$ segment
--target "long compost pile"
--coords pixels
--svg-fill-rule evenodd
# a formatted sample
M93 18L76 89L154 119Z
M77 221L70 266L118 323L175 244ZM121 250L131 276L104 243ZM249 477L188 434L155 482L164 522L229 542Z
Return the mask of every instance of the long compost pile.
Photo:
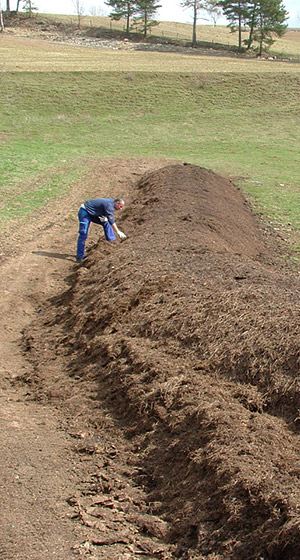
M172 557L196 559L293 560L300 557L300 517L299 398L300 284L297 272L285 265L272 240L271 230L257 219L238 188L229 180L203 168L188 164L174 164L144 175L138 183L134 197L123 212L120 225L129 236L124 243L107 244L102 237L90 253L85 266L76 270L69 291L47 311L44 332L52 328L55 352L67 356L67 375L81 383L88 403L89 387L93 405L84 413L97 428L97 409L103 408L115 417L127 437L135 445L136 483L144 486L152 514L168 523L162 539L173 546Z

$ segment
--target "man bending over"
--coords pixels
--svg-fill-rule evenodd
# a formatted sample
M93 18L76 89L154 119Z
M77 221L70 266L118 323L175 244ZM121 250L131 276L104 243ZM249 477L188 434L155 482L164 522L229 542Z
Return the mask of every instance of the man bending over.
M79 233L77 245L77 262L82 262L84 259L85 249L85 245L88 235L90 224L92 222L103 226L105 237L107 241L114 241L117 234L122 239L126 239L126 235L121 231L120 231L115 223L114 212L122 209L126 202L121 198L116 199L108 198L99 198L95 199L89 200L82 204L78 212L79 226Z

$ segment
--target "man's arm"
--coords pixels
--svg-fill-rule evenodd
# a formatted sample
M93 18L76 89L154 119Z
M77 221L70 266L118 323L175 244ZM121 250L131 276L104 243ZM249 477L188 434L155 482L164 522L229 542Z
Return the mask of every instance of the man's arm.
M116 235L118 235L122 240L125 239L126 239L126 235L121 231L118 228L115 222L112 224L111 225Z

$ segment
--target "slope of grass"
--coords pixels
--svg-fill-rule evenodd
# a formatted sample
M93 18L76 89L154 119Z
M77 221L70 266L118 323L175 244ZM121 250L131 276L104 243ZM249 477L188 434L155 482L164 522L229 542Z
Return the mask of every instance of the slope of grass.
M252 196L258 208L277 221L299 227L299 194L298 180L299 158L299 64L272 61L242 60L236 57L198 56L178 53L118 51L64 45L2 34L0 44L3 63L0 84L0 176L2 212L2 224L19 214L20 198L26 192L22 199L25 211L44 203L43 187L48 201L57 196L82 172L82 163L92 157L163 156L191 162L231 176ZM92 71L77 71L82 68Z
M1 68L2 72L19 71L37 72L52 71L67 72L71 70L82 71L86 70L100 72L104 71L151 72L167 73L171 72L198 73L230 72L269 73L294 73L299 74L299 63L287 61L262 60L254 58L241 58L233 55L221 56L214 56L212 51L206 51L205 55L197 50L191 48L185 49L184 53L172 52L162 52L158 46L151 46L151 51L145 51L142 46L134 45L134 49L126 44L126 49L120 50L119 49L90 47L81 45L63 44L24 37L12 37L5 34L0 40L0 58L2 62Z
M197 40L200 45L227 47L236 47L238 43L237 33L232 33L226 25L221 25L203 24L199 23L196 28L197 36ZM160 22L157 26L153 27L149 34L148 39L152 39L165 40L170 39L175 42L184 44L191 43L192 37L192 25L178 22ZM126 24L125 20L113 21L108 17L90 16L85 15L80 18L81 31L84 33L87 29L90 34L102 37L108 32L124 33L126 28ZM271 49L271 52L289 56L300 57L300 29L288 29L287 33L282 38L276 38L275 42ZM66 26L66 30L73 31L78 27L78 17L75 15L71 16L40 14L35 17L40 18L45 23L50 23L54 22L61 26ZM242 38L244 39L248 38L248 32L244 30ZM134 39L135 34L131 33Z

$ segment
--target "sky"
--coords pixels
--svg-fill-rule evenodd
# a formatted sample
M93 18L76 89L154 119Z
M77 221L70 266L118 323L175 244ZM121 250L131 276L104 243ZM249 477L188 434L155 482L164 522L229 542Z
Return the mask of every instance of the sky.
M159 2L162 6L158 11L156 19L162 21L168 21L184 23L192 23L192 9L183 9L180 5L180 0L160 0ZM64 14L69 15L76 14L76 0L32 0L40 13ZM282 3L289 14L289 18L287 21L289 27L300 27L300 9L299 0L283 0ZM91 15L91 8L95 9L98 16L109 16L110 8L104 4L104 0L81 0L85 10L85 15ZM221 19L216 22L222 25L226 24L225 19ZM11 0L11 9L14 9L14 0ZM203 24L208 24L209 22L203 20ZM4 0L0 1L0 5L4 3ZM201 25L201 19L197 22Z

